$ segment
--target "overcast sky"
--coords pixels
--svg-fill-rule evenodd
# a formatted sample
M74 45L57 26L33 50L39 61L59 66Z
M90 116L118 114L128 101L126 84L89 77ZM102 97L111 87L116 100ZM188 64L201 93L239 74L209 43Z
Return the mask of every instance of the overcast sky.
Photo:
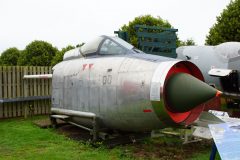
M147 14L150 14L156 17L159 16L168 21L176 28L178 29L178 34L181 40L185 40L191 38L199 45L203 45L210 28L216 21L216 16L219 16L223 9L229 4L230 0L0 0L0 52L10 47L16 47L23 50L27 44L34 40L43 40L51 43L60 49L68 45L68 44L75 45L90 40L99 35L113 35L114 30L118 30L123 24L126 24L134 19L134 17Z

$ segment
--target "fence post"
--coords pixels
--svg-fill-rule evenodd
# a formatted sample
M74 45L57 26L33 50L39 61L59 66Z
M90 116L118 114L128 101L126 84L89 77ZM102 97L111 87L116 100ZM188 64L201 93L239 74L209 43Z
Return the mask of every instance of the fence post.
M23 93L24 91L24 97L28 97L28 86L27 79L23 79L24 83L24 88ZM25 102L24 105L24 118L26 119L28 115L28 102ZM24 67L24 74L22 75L28 75L28 67Z
M8 98L7 94L8 90L7 92L8 87L7 89L8 85L7 80L7 68L8 67L4 66L2 68L3 75L2 73L3 79L2 78L3 82L4 86L3 84L2 88L4 92L1 94L3 94L3 98ZM3 116L4 118L8 118L8 106L10 105L6 104L3 104L3 112L4 110Z

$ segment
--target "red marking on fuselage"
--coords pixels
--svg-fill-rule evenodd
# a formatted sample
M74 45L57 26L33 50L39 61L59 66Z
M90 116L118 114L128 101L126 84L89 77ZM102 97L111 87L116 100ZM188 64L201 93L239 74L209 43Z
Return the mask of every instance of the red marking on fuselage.
M152 112L152 110L150 109L144 109L143 112L145 113Z
M87 66L87 64L83 64L83 68L82 71L83 69L84 71Z
M89 69L91 69L92 68L94 64L89 64Z

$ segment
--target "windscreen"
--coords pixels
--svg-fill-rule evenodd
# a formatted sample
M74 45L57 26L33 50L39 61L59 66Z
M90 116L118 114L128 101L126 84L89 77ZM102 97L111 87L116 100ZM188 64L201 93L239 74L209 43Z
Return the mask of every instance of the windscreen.
M81 48L81 50L80 48L82 54L87 56L87 54L96 52L97 51L99 46L101 42L104 38L102 37L99 37L95 38L95 39L84 44Z
M135 47L125 41L118 37L111 37L112 39L124 47L130 50L134 48Z

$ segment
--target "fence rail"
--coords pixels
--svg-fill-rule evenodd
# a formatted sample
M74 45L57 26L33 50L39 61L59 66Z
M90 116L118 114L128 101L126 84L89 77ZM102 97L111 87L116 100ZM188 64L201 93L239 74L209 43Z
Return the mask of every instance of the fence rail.
M0 119L5 118L17 117L29 115L33 115L48 114L50 110L50 106L51 104L49 98L44 98L36 100L27 100L30 97L49 97L51 94L51 79L23 79L23 75L47 74L51 74L51 67L46 67L24 66L0 66L0 99L3 101L0 104ZM21 98L26 100L27 101L21 101ZM10 101L15 99L19 101ZM6 101L8 103L2 103Z

